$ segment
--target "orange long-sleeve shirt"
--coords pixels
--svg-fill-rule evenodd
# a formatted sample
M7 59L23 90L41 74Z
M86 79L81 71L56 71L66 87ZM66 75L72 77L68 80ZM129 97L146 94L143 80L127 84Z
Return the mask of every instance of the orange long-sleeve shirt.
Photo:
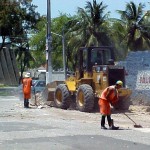
M118 90L114 87L116 86L110 86L108 87L103 91L99 100L100 112L100 113L105 115L109 115L111 114L110 103L112 103L112 104L118 101Z
M32 79L30 78L24 78L22 81L23 86L23 90L24 98L26 99L30 99L31 97L31 93Z

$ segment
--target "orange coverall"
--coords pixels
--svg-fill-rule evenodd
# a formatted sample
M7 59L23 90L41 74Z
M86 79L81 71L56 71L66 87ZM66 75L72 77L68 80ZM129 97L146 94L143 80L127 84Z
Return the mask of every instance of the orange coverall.
M30 78L24 78L22 82L23 84L23 89L24 99L30 99L31 97L31 93L32 79Z
M102 115L110 115L111 113L110 103L111 104L112 104L118 101L118 90L114 87L116 86L110 86L108 87L103 91L99 100L100 112Z

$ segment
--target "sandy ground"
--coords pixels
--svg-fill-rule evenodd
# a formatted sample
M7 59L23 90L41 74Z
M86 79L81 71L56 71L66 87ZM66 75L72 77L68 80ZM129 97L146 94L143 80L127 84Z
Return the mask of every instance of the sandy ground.
M121 126L127 128L125 127L129 128L133 128L135 124L140 125L144 128L150 128L150 107L148 106L134 106L132 105L130 106L128 111L114 111L112 115L113 117L114 115L115 122Z
M121 111L113 110L112 108L112 117L114 120L115 125L116 125L122 128L132 128L133 130L135 123L142 126L144 128L150 129L150 106L135 105L131 105L128 111ZM68 120L75 119L76 119L82 122L96 123L99 122L100 124L101 114L97 111L98 112L88 113L80 112L76 110L66 110L58 109L54 107L51 107L45 104L45 102L37 99L37 105L39 106L35 106L35 96L33 96L30 102L31 105L30 106L34 108L43 109L44 113L49 113L55 117L61 117L65 119L67 118ZM23 100L21 100L22 98L21 94L19 97L20 101L21 101L20 107L22 107ZM131 121L128 117L124 115L124 113L128 115L133 121ZM40 115L43 116L42 114ZM42 113L42 111L40 112Z
M150 106L138 106L132 105L128 108L130 109L127 111L116 110L112 109L112 118L114 119L114 123L118 126L122 128L135 128L134 126L135 124L143 126L141 127L144 128L150 128ZM55 107L51 107L50 106L51 111L59 116L64 117L70 119L76 119L87 122L100 122L101 115L98 111L96 112L90 113L86 113L80 112L76 110L68 110L56 109ZM44 102L37 100L37 102L38 106L34 106L35 102L35 98L33 97L34 98L30 101L31 107L36 107L40 109L44 108L48 108L49 106L44 104ZM106 124L107 126L107 122L106 120ZM60 116L59 114L60 112ZM129 119L130 118L132 119Z

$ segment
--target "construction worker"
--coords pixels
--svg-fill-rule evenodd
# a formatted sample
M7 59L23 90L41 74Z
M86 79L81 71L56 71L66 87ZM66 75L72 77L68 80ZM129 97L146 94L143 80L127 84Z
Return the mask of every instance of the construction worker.
M99 100L100 112L102 114L101 121L101 129L108 129L105 126L105 118L107 115L108 126L109 124L109 129L114 130L120 129L118 128L120 127L115 127L113 123L113 119L111 119L111 109L110 105L112 105L118 101L118 89L122 87L123 83L122 81L118 80L115 85L110 86L105 89L104 90L101 95Z
M31 97L31 90L32 82L32 78L30 78L30 73L28 73L24 76L26 77L22 80L23 88L24 102L24 108L29 108L29 100Z

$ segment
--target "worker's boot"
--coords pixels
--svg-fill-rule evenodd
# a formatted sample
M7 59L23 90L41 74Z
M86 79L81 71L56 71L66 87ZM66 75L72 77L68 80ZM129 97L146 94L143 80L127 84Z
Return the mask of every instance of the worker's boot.
M29 100L27 98L26 107L27 108L29 108Z
M105 129L103 130L107 129L105 126L105 117L106 116L102 115L101 122L101 129Z
M24 99L24 108L29 108L29 103L28 99Z
M109 129L112 130L118 130L120 128L115 126L114 125L113 119L111 119L111 122L108 122L109 126Z
M27 101L28 100L24 99L24 108L28 107L27 106Z

